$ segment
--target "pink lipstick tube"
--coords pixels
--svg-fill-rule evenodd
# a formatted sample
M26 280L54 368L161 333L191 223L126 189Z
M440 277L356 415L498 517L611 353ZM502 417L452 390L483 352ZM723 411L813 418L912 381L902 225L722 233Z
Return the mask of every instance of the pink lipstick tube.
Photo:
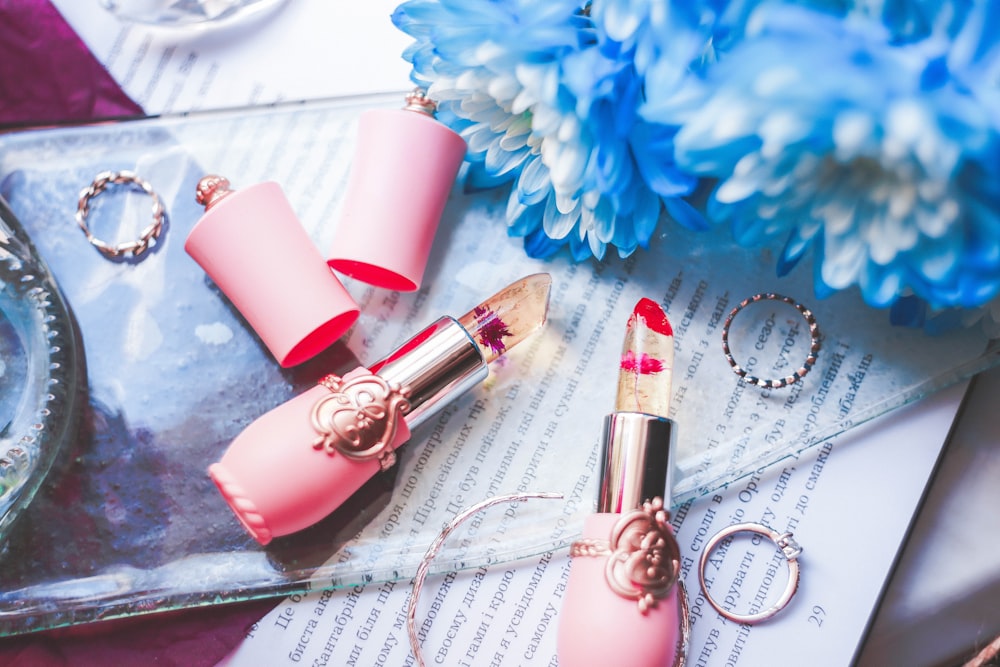
M424 422L449 401L488 377L488 364L545 323L551 279L547 274L535 274L516 281L460 318L442 317L370 368L358 368L340 377L330 374L316 386L255 420L233 441L219 462L210 466L209 473L234 513L254 538L262 544L310 526L331 513L375 474L395 463L395 450L409 439L411 429Z
M409 439L411 429L428 419L444 403L482 381L488 374L488 364L469 333L452 317L442 317L388 357L369 369L359 368L340 378L327 377L323 382L257 419L233 441L220 461L209 467L209 473L243 526L262 544L308 527L331 513L375 474L395 462L395 450Z
M559 626L558 647L559 664L565 667L592 665L628 665L632 667L673 666L685 650L681 623L683 612L678 583L680 554L662 503L671 482L676 429L673 420L636 412L617 412L606 417L603 431L600 487L597 512L585 519L582 538L572 546L573 560Z

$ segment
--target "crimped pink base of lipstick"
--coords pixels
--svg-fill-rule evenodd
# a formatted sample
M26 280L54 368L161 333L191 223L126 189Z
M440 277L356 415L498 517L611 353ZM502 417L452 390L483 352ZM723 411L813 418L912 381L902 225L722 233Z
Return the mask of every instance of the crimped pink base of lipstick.
M628 600L612 592L605 579L606 556L582 556L573 558L565 597L560 615L558 638L558 657L560 667L590 667L598 665L638 667L669 667L674 664L680 636L679 586L675 585L670 594L644 615L640 612L636 600ZM622 515L609 513L598 513L585 518L583 539L606 540Z

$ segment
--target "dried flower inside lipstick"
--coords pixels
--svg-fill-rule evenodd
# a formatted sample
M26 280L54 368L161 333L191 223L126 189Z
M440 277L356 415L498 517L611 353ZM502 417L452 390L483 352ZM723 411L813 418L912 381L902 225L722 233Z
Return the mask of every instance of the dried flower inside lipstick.
M668 414L672 388L672 376L674 353L672 328L660 306L649 298L643 298L636 305L628 321L620 364L616 410L642 412L666 418Z
M498 355L503 353L507 349L504 340L512 335L511 331L495 312L484 306L477 306L473 312L480 326L477 338L480 345L486 347Z
M652 357L645 353L637 354L631 350L627 350L623 353L620 365L621 370L639 374L655 374L664 370L664 366L662 360Z
M480 351L488 363L496 359L543 325L546 319L552 277L544 272L527 276L511 284L458 319L458 321L474 340Z

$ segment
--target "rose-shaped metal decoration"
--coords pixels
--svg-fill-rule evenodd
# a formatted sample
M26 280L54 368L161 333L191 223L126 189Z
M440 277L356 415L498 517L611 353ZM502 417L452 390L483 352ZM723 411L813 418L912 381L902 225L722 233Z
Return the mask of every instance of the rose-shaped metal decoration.
M612 530L609 541L611 553L608 558L605 574L608 584L615 593L625 598L637 600L640 612L644 614L670 593L679 576L680 553L678 544L668 525L662 499L658 497L644 503L642 507L622 516Z
M374 374L364 374L347 379L332 375L326 377L319 383L330 389L331 393L319 399L312 409L311 418L312 425L319 435L313 442L313 447L333 455L337 452L352 459L359 460L378 459L383 470L393 465L396 459L392 446L399 420L411 407L405 390Z

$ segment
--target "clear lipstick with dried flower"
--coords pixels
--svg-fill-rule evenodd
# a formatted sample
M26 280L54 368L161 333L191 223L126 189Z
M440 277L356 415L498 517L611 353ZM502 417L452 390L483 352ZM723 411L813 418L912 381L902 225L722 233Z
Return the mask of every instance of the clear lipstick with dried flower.
M680 552L668 521L667 506L670 494L675 442L675 424L669 417L674 352L672 327L660 306L648 298L638 301L629 319L620 360L615 412L605 417L600 488L596 513L586 518L582 538L571 546L573 559L559 626L558 645L559 664L565 667L597 665L628 665L632 667L662 667L683 664L687 638L686 603L679 580Z
M459 318L442 317L370 368L358 368L342 376L328 375L313 388L255 420L234 440L220 461L208 468L211 476L241 523L260 544L308 527L334 511L366 481L395 462L395 450L409 440L411 431L443 406L487 377L489 364L545 324L551 280L548 274L533 274L512 283Z

